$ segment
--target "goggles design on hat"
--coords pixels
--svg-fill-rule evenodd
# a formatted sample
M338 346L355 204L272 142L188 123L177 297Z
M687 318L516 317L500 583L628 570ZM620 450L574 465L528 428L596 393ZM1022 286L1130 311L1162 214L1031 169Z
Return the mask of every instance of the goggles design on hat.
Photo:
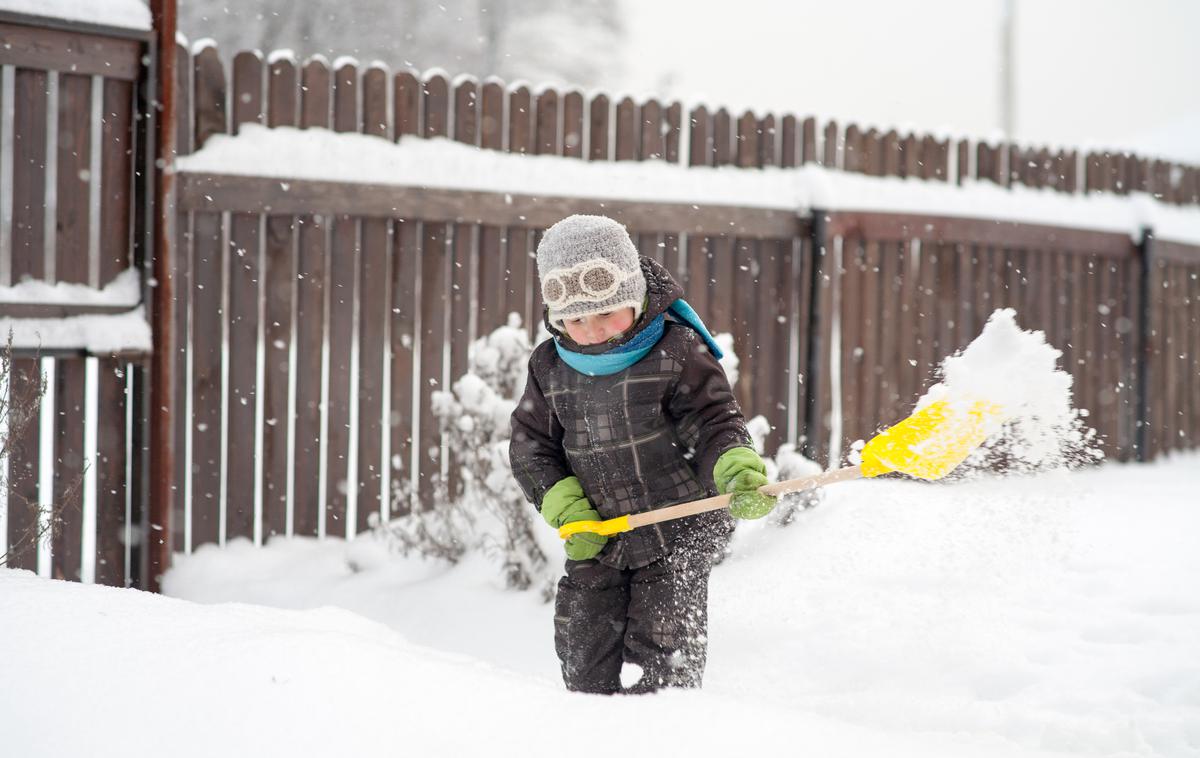
M613 295L618 289L623 281L641 275L640 271L625 271L606 259L593 259L568 268L556 271L542 278L542 298L547 305L557 310L577 302L593 302L603 300Z

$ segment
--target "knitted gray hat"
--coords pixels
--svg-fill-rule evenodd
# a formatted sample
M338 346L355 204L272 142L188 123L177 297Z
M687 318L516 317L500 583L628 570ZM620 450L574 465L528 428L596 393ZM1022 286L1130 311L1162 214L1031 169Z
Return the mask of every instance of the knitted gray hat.
M563 330L563 320L611 311L628 306L634 309L635 320L641 315L646 294L646 282L641 270L638 251L622 224L605 216L572 215L556 223L546 231L537 248L537 262L543 300L549 308L549 321L559 330Z

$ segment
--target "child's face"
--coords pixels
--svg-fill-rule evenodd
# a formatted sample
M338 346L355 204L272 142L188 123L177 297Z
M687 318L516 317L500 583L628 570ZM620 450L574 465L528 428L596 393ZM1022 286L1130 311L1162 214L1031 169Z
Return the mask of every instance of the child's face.
M578 345L588 345L599 344L620 335L632 326L634 319L634 309L630 306L613 311L576 318L564 319L564 327L569 337Z

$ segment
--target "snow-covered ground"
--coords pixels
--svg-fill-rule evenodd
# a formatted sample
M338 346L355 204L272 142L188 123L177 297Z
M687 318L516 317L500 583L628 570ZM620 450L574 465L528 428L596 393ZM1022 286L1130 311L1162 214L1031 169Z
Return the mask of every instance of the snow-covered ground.
M1200 512L1200 455L1192 453L1149 465L1107 464L1093 470L935 484L877 480L835 485L823 503L784 528L761 523L741 525L731 557L714 572L711 591L710 657L705 689L634 698L571 695L562 690L552 647L552 609L533 594L502 591L498 573L481 557L453 567L389 556L367 541L274 540L265 549L238 542L180 558L165 585L174 598L42 579L26 572L0 570L1 734L8 755L485 755L733 755L756 754L964 756L1085 755L1200 755Z

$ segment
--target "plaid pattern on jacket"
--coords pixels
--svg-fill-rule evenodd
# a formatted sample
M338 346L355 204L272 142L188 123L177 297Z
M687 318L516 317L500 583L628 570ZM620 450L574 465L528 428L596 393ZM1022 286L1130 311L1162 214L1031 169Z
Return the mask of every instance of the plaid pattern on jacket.
M586 376L562 362L551 340L540 344L531 355L526 389L513 414L510 454L514 475L529 500L539 508L547 490L564 477L577 475L592 506L606 519L715 495L712 470L719 455L732 447L753 446L742 416L722 368L698 334L686 325L668 320L662 337L649 354L628 369L608 376ZM611 538L598 558L603 564L622 569L643 567L686 545L719 545L733 525L727 511L718 511L636 529ZM642 263L648 286L648 307L639 324L655 318L683 293L662 266L643 257Z

